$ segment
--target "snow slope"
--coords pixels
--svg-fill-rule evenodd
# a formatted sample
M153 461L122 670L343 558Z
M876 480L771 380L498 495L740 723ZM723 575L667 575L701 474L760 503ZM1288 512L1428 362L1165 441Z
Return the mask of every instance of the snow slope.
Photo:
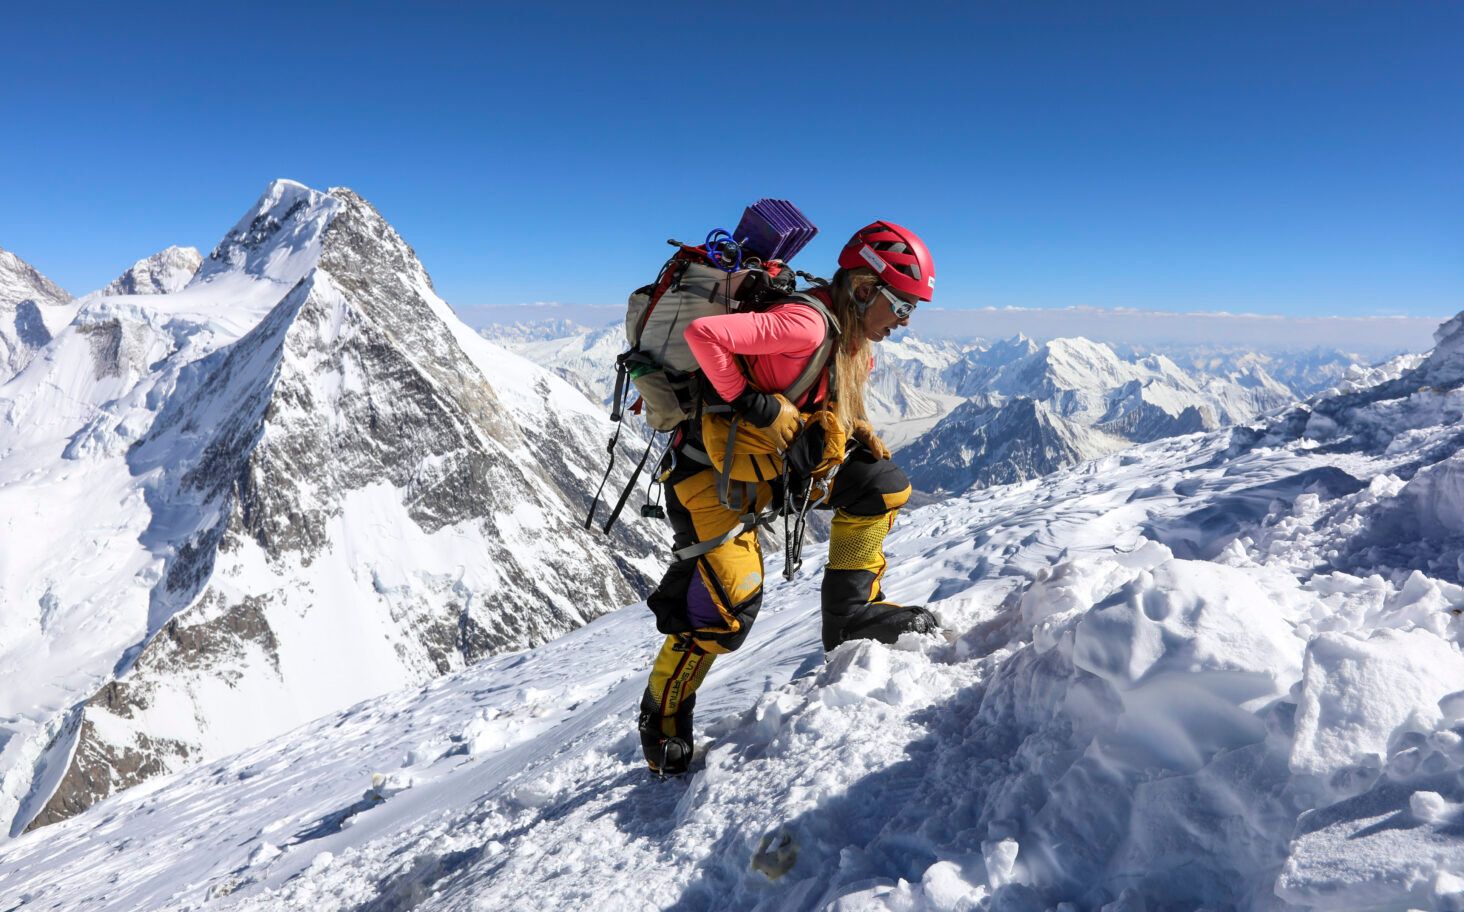
M632 605L536 650L500 657L313 722L266 745L126 792L78 816L0 847L0 909L840 909L1457 909L1464 900L1464 587L1463 334L1451 323L1428 362L1378 385L1317 400L1259 426L1159 441L1019 484L986 488L905 514L889 538L888 594L938 610L950 637L908 637L895 647L851 642L824 659L817 638L818 559L795 583L775 586L745 648L715 664L697 703L705 759L686 779L657 783L643 771L631 720L656 637L644 605Z

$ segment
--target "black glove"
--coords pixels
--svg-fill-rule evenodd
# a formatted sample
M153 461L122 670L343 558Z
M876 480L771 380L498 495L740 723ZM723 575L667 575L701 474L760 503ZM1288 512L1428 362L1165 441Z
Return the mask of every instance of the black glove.
M782 411L782 405L776 395L757 391L749 383L740 395L730 402L734 412L749 424L761 428L767 428L777 420Z

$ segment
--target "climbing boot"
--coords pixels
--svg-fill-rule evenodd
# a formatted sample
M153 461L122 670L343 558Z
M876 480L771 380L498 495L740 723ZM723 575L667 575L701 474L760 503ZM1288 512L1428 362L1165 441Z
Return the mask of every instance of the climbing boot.
M675 714L669 717L658 714L659 705L648 690L642 700L637 726L641 740L645 759L650 769L659 776L674 776L684 774L690 765L695 750L692 735L695 694L683 699Z
M826 652L849 640L869 639L888 644L894 644L902 634L909 632L928 633L937 631L940 625L934 614L920 606L904 606L881 600L867 603L844 615L823 612L823 641Z

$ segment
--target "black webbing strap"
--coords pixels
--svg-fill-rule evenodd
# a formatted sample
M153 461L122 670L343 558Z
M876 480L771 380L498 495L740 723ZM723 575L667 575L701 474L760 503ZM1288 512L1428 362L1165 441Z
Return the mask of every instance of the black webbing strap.
M599 486L592 500L584 525L586 531L592 527L595 512L598 506L605 486L609 479L614 467L616 456L616 446L623 424L617 421L614 432L607 447L610 459L607 468Z
M627 356L632 352L627 352L618 357L616 363L616 376L611 408L611 420L618 423L622 421L624 398L629 379L629 367L627 363ZM617 427L616 432L617 437L620 429Z
M730 421L724 455L723 465L721 471L717 472L716 487L718 500L721 505L729 509L737 509L729 503L731 476L735 442L741 417L733 417Z
M602 528L607 535L626 504L640 474L647 461L649 454L655 445L656 435L652 434L644 452Z

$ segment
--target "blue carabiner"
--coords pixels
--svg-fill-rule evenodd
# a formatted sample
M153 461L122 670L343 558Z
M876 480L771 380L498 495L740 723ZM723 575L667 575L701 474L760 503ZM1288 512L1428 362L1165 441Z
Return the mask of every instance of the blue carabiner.
M724 229L717 228L708 233L705 243L708 256L717 267L727 272L734 272L741 268L743 260L742 246L737 242L731 233ZM733 265L728 265L729 260Z

